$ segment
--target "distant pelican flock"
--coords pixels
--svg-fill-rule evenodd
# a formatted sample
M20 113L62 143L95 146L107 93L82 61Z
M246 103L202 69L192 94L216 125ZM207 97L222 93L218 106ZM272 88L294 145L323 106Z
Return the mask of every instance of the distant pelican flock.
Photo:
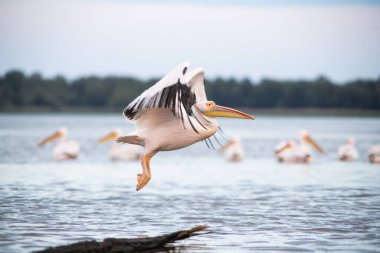
M114 161L119 160L123 160L127 161L132 160L139 160L142 154L142 149L140 146L129 144L125 144L125 145L118 143L114 140L121 136L121 130L117 128L112 131L108 134L99 140L98 139L98 143L105 143L113 140L109 154L109 158Z
M282 141L275 148L275 155L278 161L282 163L308 163L312 162L313 154L309 146L313 148L323 155L324 152L321 147L312 139L307 131L301 131L298 145L294 140ZM123 140L118 138L121 136L121 130L117 128L98 140L98 143L105 143L113 141L109 153L109 158L114 161L121 160L127 161L140 160L143 154L143 148L139 145L119 143ZM57 144L53 148L52 153L54 160L70 160L77 159L80 148L79 142L71 140L67 140L68 132L67 128L59 128L58 130L41 141L38 145L42 147L51 142L57 140ZM243 160L245 153L239 137L235 137L228 140L220 149L224 156L225 160L233 162L239 162ZM354 138L348 138L344 145L340 146L337 153L339 160L347 162L356 161L359 157L359 153L356 146L356 142ZM368 162L380 164L380 145L373 145L368 152ZM143 159L141 164L145 166Z
M48 143L55 140L59 140L58 141L52 152L53 158L57 160L72 160L77 158L79 153L80 147L79 142L71 140L67 140L68 132L69 131L65 128L59 128L56 132L51 135L47 137L38 144L40 146L44 146Z
M188 73L189 63L182 63L171 71L153 86L146 90L126 107L123 112L125 117L133 122L135 126L135 131L127 136L120 137L116 140L121 143L136 144L145 147L145 152L141 159L142 169L142 173L137 175L137 191L147 185L151 178L150 160L157 152L174 150L183 148L193 144L199 141L207 139L215 134L218 129L218 124L214 117L224 117L248 119L255 119L252 116L237 110L217 105L212 101L208 101L206 96L204 84L204 71L201 67Z
M323 149L315 142L307 130L301 130L299 138L299 142L298 144L292 140L288 141L283 141L276 146L275 150L275 154L279 162L286 163L310 163L313 158L313 154L310 146L322 154L324 153Z

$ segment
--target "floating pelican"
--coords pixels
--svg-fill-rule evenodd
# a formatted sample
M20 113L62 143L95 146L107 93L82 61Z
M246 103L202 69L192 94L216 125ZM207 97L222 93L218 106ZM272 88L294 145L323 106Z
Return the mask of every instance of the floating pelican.
M353 161L358 159L358 153L357 149L355 145L355 141L353 138L349 138L344 145L339 148L338 151L338 156L341 161Z
M123 145L114 141L111 146L110 153L109 151L109 156L111 160L139 160L142 154L142 151L140 146L130 144L126 145ZM102 138L97 142L101 143L105 143L109 141L112 141L121 136L121 129L115 129L110 133Z
M55 147L54 147L52 152L53 156L54 159L59 160L69 160L76 159L78 155L80 147L79 143L76 141L67 141L68 130L65 128L59 128L55 133L49 136L43 140L37 145L42 146L43 146L50 142L54 140L58 140L58 142Z
M283 162L283 157L286 151L288 153L290 152L288 151L296 145L294 142L295 141L281 141L275 148L274 152L276 157L279 162Z
M145 91L128 105L123 112L123 116L135 123L135 131L128 135L117 139L117 142L135 144L145 147L145 154L141 157L142 173L137 175L137 182L136 191L142 189L151 180L150 162L151 158L159 151L169 151L183 148L202 140L205 140L215 134L218 129L218 124L214 117L225 117L249 119L255 118L237 110L217 105L212 101L208 101L206 95L204 85L204 71L201 67L187 74L189 63L183 63L172 70L157 83Z
M310 134L305 129L300 132L299 142L298 144L293 141L283 141L276 147L275 152L277 158L279 162L290 163L310 163L312 160L312 152L309 145L316 149L320 154L324 153L321 147L311 138Z
M283 141L278 144L275 148L275 154L278 161L278 162L293 163L306 163L308 158L306 156L300 157L296 155L297 153L297 144L292 140L288 140L290 141Z
M235 162L239 162L243 160L244 156L244 151L240 141L240 138L235 137L235 138L229 140L226 144L222 146L221 150L224 154L225 159L229 161Z
M368 158L370 163L380 163L380 145L375 145L371 147L368 153Z

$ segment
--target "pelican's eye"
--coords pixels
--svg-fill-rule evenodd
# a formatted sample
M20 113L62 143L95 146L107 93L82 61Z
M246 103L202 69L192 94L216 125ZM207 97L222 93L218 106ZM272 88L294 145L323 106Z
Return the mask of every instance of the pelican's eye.
M208 110L215 106L215 103L213 101L209 101L207 102L206 103L206 107Z

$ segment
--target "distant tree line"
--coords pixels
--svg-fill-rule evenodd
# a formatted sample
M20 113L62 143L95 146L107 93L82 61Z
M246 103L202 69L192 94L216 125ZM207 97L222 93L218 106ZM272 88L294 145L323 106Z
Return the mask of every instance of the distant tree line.
M248 79L238 80L232 78L228 79L218 78L206 81L206 91L209 99L214 100L223 105L236 107L259 108L346 108L380 110L380 77L376 80L359 80L347 82L343 84L335 84L325 77L320 77L314 80L295 80L281 81L269 79L264 79L256 84ZM70 81L61 76L53 78L45 78L39 74L26 75L20 71L12 70L0 77L0 111L5 111L32 108L43 108L47 110L58 111L67 108L87 108L91 110L106 108L119 111L143 91L155 83L158 79L142 80L131 77L118 77L114 76L104 77L98 77L92 76L80 78Z

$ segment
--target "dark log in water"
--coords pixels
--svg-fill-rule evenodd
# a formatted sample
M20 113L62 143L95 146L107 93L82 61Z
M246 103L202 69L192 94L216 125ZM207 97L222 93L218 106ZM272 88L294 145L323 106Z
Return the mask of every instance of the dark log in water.
M167 234L161 236L141 238L130 239L124 238L107 238L102 241L104 242L98 242L94 240L90 241L86 241L78 242L73 244L49 248L41 251L37 251L34 253L107 253L116 252L120 253L141 252L152 252L155 250L162 249L167 243L171 243L176 241L185 239L194 236L205 234L206 233L196 233L207 228L207 226L197 226L188 230L183 230Z

